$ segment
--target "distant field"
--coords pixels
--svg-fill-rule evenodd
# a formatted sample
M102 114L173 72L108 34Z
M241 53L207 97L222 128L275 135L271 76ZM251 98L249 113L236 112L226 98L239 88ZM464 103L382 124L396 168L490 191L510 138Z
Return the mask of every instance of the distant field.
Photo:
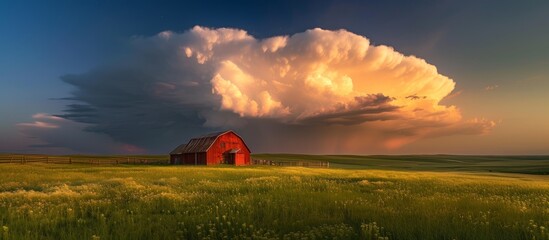
M387 155L371 156L343 155L310 155L288 154L256 154L252 157L263 159L278 161L326 161L330 163L330 167L334 168L357 169L378 169L391 170L436 171L461 171L484 172L519 173L545 175L549 175L549 156L475 156L453 155L399 155L391 156Z
M472 159L462 158L452 166L452 158L448 158L448 168L438 159L415 157L396 159L373 157L367 164L359 159L371 157L337 156L256 155L256 157L275 158L282 160L328 160L341 169L257 166L243 167L220 166L214 167L133 165L123 164L116 165L21 163L0 163L0 239L247 239L514 239L549 239L549 176L486 172L494 166L501 170L533 170L527 165L520 166L517 159L505 164L498 160L485 160L474 169ZM544 166L548 160L529 159L538 166Z

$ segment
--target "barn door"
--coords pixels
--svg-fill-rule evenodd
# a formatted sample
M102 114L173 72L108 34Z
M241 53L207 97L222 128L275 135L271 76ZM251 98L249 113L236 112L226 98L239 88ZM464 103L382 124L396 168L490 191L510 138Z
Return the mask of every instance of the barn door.
M244 154L237 153L236 155L235 153L235 165L239 166L242 165L246 165L245 161L245 157Z
M227 153L223 154L224 158L223 163L228 164L233 164L234 166L235 162L235 153L225 152Z

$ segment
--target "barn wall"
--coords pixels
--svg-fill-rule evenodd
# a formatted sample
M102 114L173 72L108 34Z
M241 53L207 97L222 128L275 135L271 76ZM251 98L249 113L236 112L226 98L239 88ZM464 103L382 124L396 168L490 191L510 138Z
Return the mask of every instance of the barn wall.
M198 165L207 165L207 153L205 152L201 153L198 153L197 157L198 163Z
M180 157L180 164L187 165L195 165L195 153L183 153L185 154L177 155L172 155L171 159L172 164L174 164L175 158L176 157ZM206 153L196 153L196 164L199 165L205 165L206 163Z
M242 155L242 165L246 165L250 163L250 152L246 147L242 139L232 132L229 132L218 137L216 141L211 146L207 153L207 161L208 165L217 164L222 163L224 157L223 154L232 149L240 149L239 154L236 155Z
M194 165L195 163L195 161L194 154L186 153L184 154L183 155L183 159L182 164L189 165Z

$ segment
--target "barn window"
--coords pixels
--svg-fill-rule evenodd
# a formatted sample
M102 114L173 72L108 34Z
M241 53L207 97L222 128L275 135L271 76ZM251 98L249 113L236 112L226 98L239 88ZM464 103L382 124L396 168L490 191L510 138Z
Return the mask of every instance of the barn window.
M221 144L220 142L220 147L223 148L225 148L225 144L223 141Z

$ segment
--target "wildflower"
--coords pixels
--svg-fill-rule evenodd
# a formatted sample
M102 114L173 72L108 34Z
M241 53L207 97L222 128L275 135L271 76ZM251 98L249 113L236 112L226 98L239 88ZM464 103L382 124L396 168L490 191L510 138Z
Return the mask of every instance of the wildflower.
M5 233L7 233L9 230L8 226L3 226L2 228Z

